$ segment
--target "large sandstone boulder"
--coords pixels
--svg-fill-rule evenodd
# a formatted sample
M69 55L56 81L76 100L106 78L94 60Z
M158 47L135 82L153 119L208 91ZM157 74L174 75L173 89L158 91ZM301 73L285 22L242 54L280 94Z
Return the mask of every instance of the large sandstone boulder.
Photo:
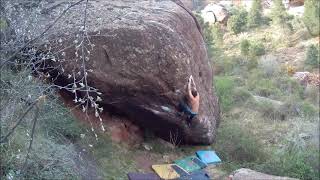
M213 75L207 55L205 44L200 30L194 17L186 8L170 0L156 1L118 0L114 1L97 0L89 2L87 12L86 25L88 36L84 42L90 51L89 60L84 62L88 71L88 84L102 92L102 104L107 110L116 111L130 118L135 124L153 131L159 136L167 140L174 136L179 138L183 143L209 144L213 142L219 118L219 108L213 88ZM59 57L64 60L62 67L58 69L61 78L56 83L65 84L69 83L68 74L79 71L82 65L81 60L76 61L81 55L81 51L76 53L76 47L81 43L80 32L84 22L85 1L72 7L65 15L48 33L51 37L47 40L54 45L51 50L55 51L60 50ZM201 97L199 112L190 127L186 121L186 117L178 115L178 107L179 101L184 94L184 89L190 74L194 79ZM70 5L71 1L47 2L38 23L39 25L33 34L39 34L58 17L60 13ZM90 46L88 40L92 43Z

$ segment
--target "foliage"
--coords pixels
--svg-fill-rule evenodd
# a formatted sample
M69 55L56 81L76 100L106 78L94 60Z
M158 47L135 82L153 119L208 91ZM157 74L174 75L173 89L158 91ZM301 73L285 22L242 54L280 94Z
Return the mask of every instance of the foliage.
M301 114L304 117L314 117L318 115L319 114L319 110L317 110L317 107L306 101L305 101L300 104Z
M214 63L214 70L216 74L220 74L229 75L235 74L237 70L236 70L237 68L240 72L241 70L241 63L242 59L234 56L226 56L222 55L217 57L216 56Z
M314 147L310 147L303 149L299 149L291 146L289 142L286 144L289 145L282 150L276 151L271 154L271 158L262 165L257 165L256 168L263 172L269 173L271 174L284 176L302 179L315 180L319 179L319 161L318 163L319 157L319 150Z
M273 3L271 10L271 15L270 13L273 23L277 25L282 25L286 23L289 19L289 16L282 1L283 0L274 0Z
M205 23L202 17L198 14L196 14L196 17L201 27L202 27L204 40L206 44L208 55L209 57L213 57L214 53L216 49L215 42L215 38L214 40L215 35L213 33L211 25L209 23Z
M225 111L231 110L230 109L233 103L233 100L231 94L234 87L234 82L232 78L228 77L217 77L216 75L215 80L215 88L217 92L217 94L219 98L220 105L224 112Z
M265 54L265 48L263 44L261 42L253 41L250 42L250 41L246 39L242 39L244 40L241 40L240 45L241 54L246 56L249 55L251 56L249 57L255 57L260 56Z
M247 57L247 60L246 65L248 70L256 69L258 66L259 62L257 57L262 55L265 54L265 49L263 44L255 41L250 41L246 39L242 39L240 43L240 50L242 55Z
M235 88L232 95L233 99L234 102L240 105L242 105L247 101L252 98L252 95L251 94L246 88L242 87L237 87L239 88Z
M86 21L88 1L79 1L68 4L68 8L57 10L57 20L47 23L48 28L42 28L39 24L41 13L46 4L40 0L39 3L19 1L3 1L0 8L6 10L1 12L1 19L0 23L1 33L5 33L8 37L1 39L0 88L0 113L1 135L0 141L1 149L1 171L0 178L7 179L80 179L86 171L79 156L83 148L76 146L75 142L80 140L82 135L92 136L92 141L98 138L95 127L91 126L90 131L80 127L56 95L59 90L73 94L75 104L80 107L86 116L90 108L94 111L98 121L100 119L100 127L104 129L100 115L103 110L97 101L101 101L100 92L95 88L88 85L87 77L90 72L86 65L90 59L90 52L94 46L89 40ZM82 14L84 22L79 24L79 33L75 36L69 36L75 41L68 47L75 48L76 59L62 59L66 47L58 47L52 48L52 41L47 41L52 35L52 28L67 22L67 16L74 6L80 4L85 7ZM51 83L64 73L69 79L69 84L58 85ZM62 61L80 65L67 75L67 70L63 68ZM62 43L64 39L56 39L55 44ZM41 51L37 48L41 43ZM3 28L10 33L3 32Z
M315 36L319 36L320 34L320 25L319 21L320 15L320 4L318 0L305 0L304 5L305 8L303 16L303 20L311 35Z
M315 86L316 85L311 85L309 84L304 90L303 95L306 101L310 102L314 105L318 106L319 104L319 100L320 96L319 91L319 87Z
M137 171L137 170L134 163L134 157L124 148L117 144L112 143L109 137L106 136L106 134L100 134L101 138L101 139L97 141L92 137L87 140L93 144L91 145L95 148L92 151L93 158L94 156L99 169L98 168L99 174L101 174L103 178L98 178L101 179L110 179L114 180L121 179L126 179L127 177L127 173Z
M278 75L281 71L280 64L275 56L271 55L264 55L266 56L262 56L259 60L259 67L266 76L270 77Z
M244 164L248 163L252 163L262 161L266 156L261 144L249 130L242 127L239 122L236 122L231 119L228 119L222 123L218 130L217 135L217 141L214 145L214 149L216 149L218 153L224 160L224 162L236 162Z
M245 56L249 55L250 42L246 39L242 39L244 40L241 40L240 45L241 54Z
M250 71L256 69L258 66L258 61L256 57L250 57L249 61L247 63L247 69Z
M249 55L252 57L260 56L265 54L265 49L264 45L260 42L257 42L255 41L250 43L249 51Z
M318 116L319 112L318 104L319 98L318 87L312 86L303 87L287 73L296 71L300 67L292 66L292 68L285 67L281 69L282 62L278 55L265 54L266 49L270 47L269 39L259 38L260 32L266 34L262 28L258 28L239 36L225 35L223 51L226 53L214 61L214 67L219 69L219 76L215 76L215 89L218 96L222 112L222 116L223 120L217 132L216 142L213 147L223 159L222 167L230 171L244 167L253 169L262 172L275 175L293 177L301 179L318 179L319 175L319 150L317 142L313 142L313 139L317 139L318 133L314 134L313 130L306 129L310 126L313 126L319 122ZM290 133L300 135L301 131L310 133L312 139L298 139L295 146L301 146L297 149L293 148L291 141L283 140L288 137ZM281 10L277 18L273 17L273 22L283 20L281 26L290 26L290 16L286 14L285 9ZM295 24L296 31L305 27L297 18ZM302 37L299 31L296 41L306 40L308 36ZM239 48L242 56L231 54ZM279 26L271 26L269 30L279 30ZM272 39L273 32L267 32ZM235 10L231 15L237 14ZM305 28L303 35L307 32ZM287 38L288 34L283 33ZM298 129L290 128L294 126ZM280 39L279 43L283 43Z
M292 65L288 64L287 66L286 64L286 70L289 76L290 74L291 76L296 72L296 68Z
M305 64L310 66L314 68L315 68L319 67L320 59L319 61L319 56L320 50L319 52L319 47L315 46L316 45L312 45L308 47L307 52L305 63Z
M248 16L248 12L243 8L238 9L234 10L232 15L231 16L228 20L227 24L228 30L234 33L235 34L237 34L246 30Z
M264 119L269 120L285 120L286 114L286 112L280 109L283 108L278 105L275 105L275 103L272 103L272 100L264 100L262 101L256 101L255 104L255 109L259 111Z
M81 173L77 171L78 167L76 161L77 153L74 146L68 142L67 138L72 136L75 139L80 138L80 134L84 131L76 122L65 108L60 105L62 102L52 97L48 97L43 102L36 104L37 108L31 109L30 114L25 117L22 122L7 140L7 143L1 143L1 161L2 177L10 178L39 179L49 179L56 178L61 179L72 178L76 179L80 177ZM0 120L2 136L7 134L12 128L28 105L24 100L33 100L30 98L37 98L41 89L47 87L36 80L28 78L23 78L27 72L12 73L11 71L3 71L0 95L1 100L0 107L1 116ZM30 128L35 120L37 118L38 123L34 135ZM28 147L30 139L33 139L32 148L29 152ZM39 109L39 115L36 117L37 110L35 109ZM48 94L53 93L48 91ZM2 141L3 136L0 137Z
M262 18L262 14L261 14L263 10L262 7L261 0L253 0L251 8L249 12L248 19L248 26L250 27L254 27L258 26L262 23L263 19Z
M211 26L212 36L216 46L220 46L223 45L223 32L220 26L218 25L220 24L215 24Z

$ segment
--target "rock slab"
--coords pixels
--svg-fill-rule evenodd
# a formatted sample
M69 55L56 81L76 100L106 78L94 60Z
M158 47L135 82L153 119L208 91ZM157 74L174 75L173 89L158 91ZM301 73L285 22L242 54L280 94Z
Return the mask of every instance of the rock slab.
M229 176L229 179L234 180L298 180L298 179L286 177L275 176L262 173L249 169L245 168L241 168L233 172L232 175Z

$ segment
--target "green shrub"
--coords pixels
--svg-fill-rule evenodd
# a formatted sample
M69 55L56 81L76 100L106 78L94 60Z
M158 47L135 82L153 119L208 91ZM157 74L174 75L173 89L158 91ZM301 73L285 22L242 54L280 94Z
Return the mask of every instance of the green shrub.
M234 86L234 80L230 77L225 77L227 76L222 77L216 76L215 79L215 88L217 92L217 96L218 95L221 108L224 111L226 111L230 110L233 103L232 94L231 96Z
M314 68L317 68L319 65L319 61L320 63L319 58L319 48L314 45L312 45L308 47L305 63L305 64L310 66Z
M279 74L279 75L273 78L273 83L275 87L281 91L281 96L285 97L289 96L291 97L295 97L298 101L302 100L303 96L303 87L295 80L286 74Z
M259 65L259 67L262 71L267 77L272 77L278 75L281 71L281 67L279 62L278 61L276 56L270 55L265 55L260 58L258 63Z
M137 170L135 167L134 161L132 155L126 148L124 148L118 144L112 142L109 137L105 134L99 134L100 140L97 141L93 138L88 139L89 142L91 142L94 148L92 151L92 154L95 159L100 171L99 173L103 175L103 178L95 178L98 179L108 179L112 180L125 179L127 178L126 174L130 172L133 172ZM92 178L91 176L89 179Z
M215 45L219 46L223 45L223 32L221 28L218 24L215 24L211 26L211 28L213 39L215 43Z
M263 10L262 7L261 0L253 0L251 8L249 12L248 19L248 26L250 27L254 27L258 26L262 23L263 19L262 18L262 14L261 14Z
M289 16L282 1L283 0L274 0L273 3L271 10L271 18L273 23L277 25L284 25L289 20Z
M214 63L214 67L217 74L232 75L233 75L236 68L239 68L241 63L239 62L242 61L238 58L233 56L222 56L220 57L215 59Z
M227 25L228 30L234 33L235 34L237 34L246 30L248 14L246 10L242 8L235 10L231 16L228 20Z
M265 54L265 48L263 44L259 42L254 42L250 43L249 51L249 55L252 57L260 56Z
M228 120L223 121L221 125L217 131L217 140L214 145L214 148L222 158L224 162L230 162L242 164L259 162L264 160L266 156L264 149L262 148L262 144L256 139L254 135L250 133L250 130L243 127L240 122L236 122L231 119L226 119Z
M0 121L1 135L5 135L9 132L29 106L26 101L33 102L43 95L41 90L46 89L46 98L36 105L39 109L39 114L37 117L37 123L35 128L32 146L27 163L24 165L31 135L31 128L32 128L37 108L33 107L22 120L21 124L17 127L5 143L1 143L1 150L0 157L1 161L0 168L1 170L0 179L80 179L85 167L79 162L78 156L79 152L71 142L72 141L79 139L81 133L87 133L77 122L72 116L70 112L62 105L63 103L57 99L56 92L47 89L48 85L43 83L37 79L30 76L30 71L23 70L15 72L3 67L1 74L0 89Z
M304 90L303 94L305 98L308 102L310 102L314 105L318 106L319 104L319 100L320 96L319 91L319 87L316 87L318 86L308 84L306 88Z
M258 65L258 61L256 57L251 57L247 63L247 67L249 71L256 69Z
M254 109L260 112L263 118L264 118L267 120L285 120L287 114L281 109L282 107L272 102L272 100L264 100L260 101L256 101L254 104Z
M242 39L244 40L241 40L240 45L241 54L245 56L249 55L250 42L246 39Z
M270 174L281 176L285 176L295 178L310 180L319 180L319 149L315 148L305 148L300 150L288 148L282 149L284 150L273 152L268 161L260 165L255 166L259 171L264 172Z
M261 71L257 70L252 70L248 78L248 83L247 85L250 91L252 91L257 95L265 97L273 98L277 98L281 95L281 91L280 90L276 85L273 79L267 78L269 77L264 77L264 75Z
M55 136L51 136L47 137L45 130L41 127L37 127L36 133L34 136L34 140L27 163L24 170L21 169L25 161L25 156L27 152L27 147L30 137L27 135L30 128L26 127L20 126L10 138L10 144L1 144L1 168L3 171L5 179L12 177L17 178L22 176L25 179L76 179L80 178L82 170L78 169L82 166L76 161L78 152L73 145L65 142L65 138L59 132L55 132Z
M304 118L305 117L313 117L318 115L319 113L319 108L317 111L317 108L313 105L305 101L301 103L300 106L301 112Z
M319 21L320 15L319 17L320 11L320 4L318 0L306 0L304 4L305 10L304 8L303 20L311 35L315 36L319 36L320 34L320 25Z
M244 103L248 100L252 98L252 96L250 92L246 89L242 87L237 87L239 88L235 88L232 95L233 96L233 100L234 102L242 105Z

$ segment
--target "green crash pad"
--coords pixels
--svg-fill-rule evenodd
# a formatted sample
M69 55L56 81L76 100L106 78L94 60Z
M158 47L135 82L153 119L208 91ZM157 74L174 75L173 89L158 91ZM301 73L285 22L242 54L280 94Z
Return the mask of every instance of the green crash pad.
M189 173L199 170L207 166L206 165L206 164L201 161L200 159L195 156L187 156L189 157L185 157L185 158L174 161L175 165L176 164L183 169Z
M176 180L209 180L211 179L209 175L208 175L206 171L202 170L197 170L199 171L192 172L192 173L188 175L182 176Z

